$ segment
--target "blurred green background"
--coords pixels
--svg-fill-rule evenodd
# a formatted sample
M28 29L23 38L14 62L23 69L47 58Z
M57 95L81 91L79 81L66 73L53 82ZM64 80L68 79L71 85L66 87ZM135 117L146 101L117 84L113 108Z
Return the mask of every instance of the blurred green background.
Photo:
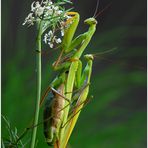
M97 18L98 22L97 30L91 42L85 51L85 53L95 53L104 51L116 47L118 49L107 54L96 57L94 61L92 79L90 90L90 95L94 96L93 100L84 108L69 142L69 146L72 148L140 148L146 148L146 0L126 0L124 1L114 0L109 8L102 13L102 15ZM31 0L2 0L2 114L8 117L13 127L17 127L19 132L29 125L30 121L33 118L36 87L35 86L35 54L34 50L35 46L35 27L26 28L28 27L22 25L24 18L28 15L30 8ZM88 1L81 0L74 2L75 11L80 12L81 20L76 35L85 32L87 28L83 23L84 19L91 17L94 13L97 1L98 0ZM51 67L51 63L55 60L58 54L58 51L52 51L42 56L43 61L42 72L42 90L44 91L54 77ZM48 147L45 142L43 132L42 133L43 127L39 125L37 138L38 140L38 147ZM99 10L103 9L111 1L107 0L100 0ZM6 136L6 131L4 128L4 124L2 124L2 136ZM40 115L40 121L42 121L42 109Z

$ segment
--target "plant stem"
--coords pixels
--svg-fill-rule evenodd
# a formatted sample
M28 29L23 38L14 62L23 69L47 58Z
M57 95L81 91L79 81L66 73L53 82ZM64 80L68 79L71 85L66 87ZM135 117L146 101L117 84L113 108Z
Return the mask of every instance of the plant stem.
M37 88L37 92L36 96L37 95L35 111L34 117L34 121L33 125L34 127L32 132L31 143L30 148L34 148L36 139L37 127L38 126L34 126L38 124L39 112L40 105L41 89L41 21L38 25L38 32L36 44L36 71L37 79L36 81L37 85L36 83Z

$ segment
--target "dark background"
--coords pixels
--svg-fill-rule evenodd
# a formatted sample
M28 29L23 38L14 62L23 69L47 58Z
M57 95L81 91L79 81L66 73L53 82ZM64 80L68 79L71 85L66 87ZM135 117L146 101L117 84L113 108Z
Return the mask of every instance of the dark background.
M114 0L108 9L103 12L97 19L98 20L97 31L84 53L98 53L112 48L117 47L115 51L96 57L94 61L92 78L90 90L90 95L95 96L92 100L84 109L72 134L69 144L72 148L127 148L146 148L146 53L146 0L126 0L124 1ZM28 28L22 25L24 18L29 14L32 1L28 0L2 0L2 83L2 114L8 117L12 126L13 127L17 127L19 134L24 128L28 126L33 116L34 111L35 93L36 89L35 82L35 27ZM83 22L86 18L93 16L96 6L97 1L95 0L89 1L82 0L74 2L74 10L80 13L81 18L76 35L85 32L87 28ZM53 78L51 66L52 61L56 59L59 51L52 51L42 56L43 61L42 68L42 91L44 91ZM38 126L38 147L47 147L44 139L42 126ZM106 0L100 0L99 10L101 10L112 1ZM2 123L2 136L6 136L6 131ZM42 108L39 116L41 116L40 121L42 120Z

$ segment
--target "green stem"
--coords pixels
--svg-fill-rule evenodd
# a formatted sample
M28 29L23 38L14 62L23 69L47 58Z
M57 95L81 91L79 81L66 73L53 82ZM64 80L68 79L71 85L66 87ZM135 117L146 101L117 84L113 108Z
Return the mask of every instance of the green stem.
M36 105L35 110L34 121L33 125L34 127L32 132L31 143L30 148L34 148L35 146L36 136L37 130L37 126L34 126L38 124L39 112L40 105L41 91L41 21L38 26L38 32L36 47L36 69L37 79L36 81L37 85L36 83L37 87L37 92L36 96L37 94Z

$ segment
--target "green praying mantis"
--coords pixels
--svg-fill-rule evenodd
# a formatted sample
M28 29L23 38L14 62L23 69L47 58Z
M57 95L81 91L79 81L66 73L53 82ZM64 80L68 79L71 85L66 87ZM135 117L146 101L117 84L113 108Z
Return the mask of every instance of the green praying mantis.
M80 35L74 39L73 38L79 22L79 14L76 12L67 12L67 14L72 17L68 19L66 23L69 23L69 26L65 30L65 34L62 43L62 50L60 55L57 61L53 63L53 68L55 71L59 71L59 74L50 85L41 101L41 105L49 90L51 90L50 99L46 100L44 112L44 133L46 140L47 144L53 145L57 140L60 146L57 146L62 148L66 147L68 140L81 110L87 97L89 90L90 79L92 70L93 55L89 54L84 56L87 62L86 66L82 73L82 63L80 59L85 49L89 43L94 33L95 33L97 21L94 17L87 19L83 22L89 26L88 31ZM70 107L70 102L75 100L73 96L78 96L75 105L71 115L69 115ZM85 86L86 86L81 92L74 95L73 91L77 89L78 90ZM62 54L64 56L61 60Z

